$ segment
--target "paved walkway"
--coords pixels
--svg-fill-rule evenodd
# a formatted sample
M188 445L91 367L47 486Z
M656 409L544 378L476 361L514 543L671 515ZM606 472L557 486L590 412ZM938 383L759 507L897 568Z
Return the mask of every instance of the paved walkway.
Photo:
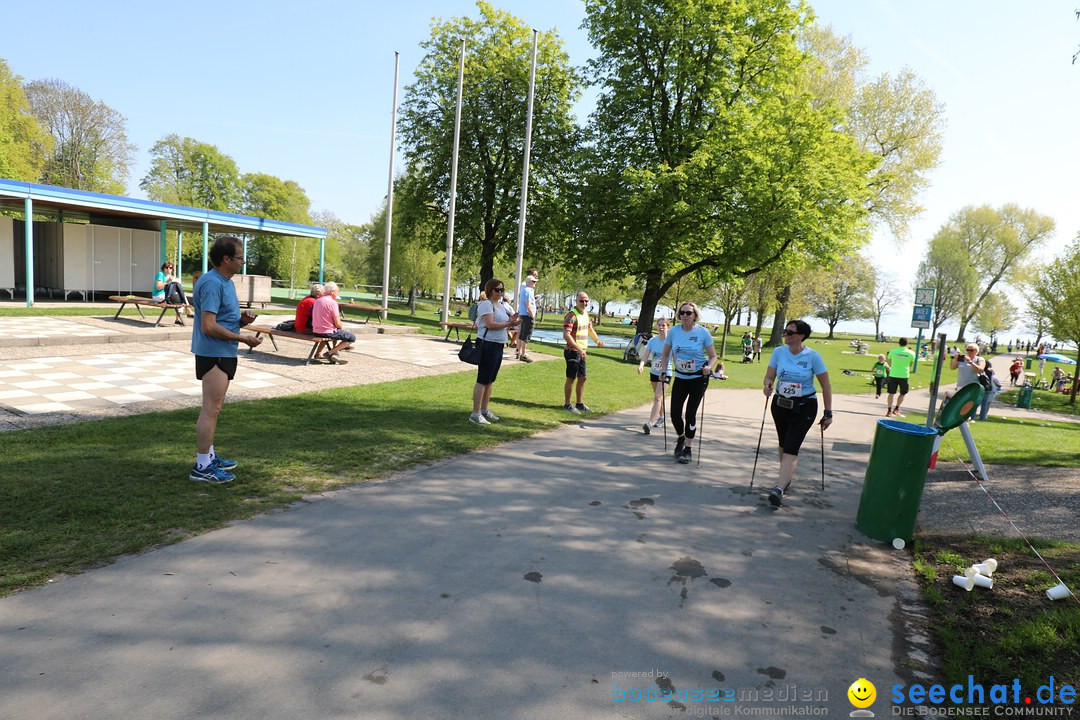
M574 423L548 433L309 499L283 512L270 514L0 600L0 718L423 718L665 718L715 712L807 712L845 717L852 709L845 690L856 678L866 677L878 687L877 716L888 714L888 687L930 678L917 669L931 654L907 554L863 537L852 525L881 401L863 395L836 398L837 422L824 438L810 434L793 491L779 511L763 499L778 466L773 452L762 451L755 488L748 487L764 401L757 390L733 390L714 384L706 399L699 464L677 465L664 450L663 433L640 434L643 408ZM988 516L996 513L971 483L965 500ZM630 699L667 689L686 694L676 702ZM452 370L404 363L414 372ZM346 366L306 368L307 372L353 370ZM698 691L731 701L695 701ZM825 491L821 491L821 450L825 450Z

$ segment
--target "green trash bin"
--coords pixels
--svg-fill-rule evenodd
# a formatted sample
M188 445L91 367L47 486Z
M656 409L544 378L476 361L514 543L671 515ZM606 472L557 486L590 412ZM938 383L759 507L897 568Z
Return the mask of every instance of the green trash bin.
M1018 408L1031 408L1033 395L1033 386L1026 384L1020 387L1017 397L1016 406Z
M1028 356L1025 361L1025 369L1029 371L1032 367L1033 362L1033 358L1030 356Z
M935 440L938 435L937 429L900 421L882 419L878 421L856 519L856 528L871 538L884 541L900 538L906 542L911 540L921 501L922 493Z

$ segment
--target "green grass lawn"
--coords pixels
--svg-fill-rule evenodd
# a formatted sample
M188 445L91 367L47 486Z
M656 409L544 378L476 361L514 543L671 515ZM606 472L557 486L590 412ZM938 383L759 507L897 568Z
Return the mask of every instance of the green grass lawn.
M992 409L987 421L973 423L969 426L983 462L990 464L1047 466L1052 467L1080 467L1080 423L1047 419L1032 420L1020 418L995 416ZM946 433L939 456L942 461L954 462L958 459L969 463L970 458L958 429ZM917 424L925 424L925 414L911 412L906 414L905 421Z

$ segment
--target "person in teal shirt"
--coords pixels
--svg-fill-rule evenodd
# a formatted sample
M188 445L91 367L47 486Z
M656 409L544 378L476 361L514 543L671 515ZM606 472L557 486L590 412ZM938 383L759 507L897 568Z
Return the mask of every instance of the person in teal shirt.
M806 435L817 417L817 406L815 379L820 383L824 407L823 417L819 423L823 433L832 423L832 393L827 369L820 354L803 344L812 332L806 321L796 320L787 323L783 334L784 346L778 347L772 353L765 376L763 391L766 397L772 396L772 415L779 442L780 466L780 481L769 494L768 499L771 505L779 507L793 479L797 466L799 452Z
M695 303L687 302L681 305L678 311L679 324L671 328L665 341L661 363L661 381L666 378L669 359L673 365L675 379L672 383L670 415L672 425L678 436L673 457L680 463L689 464L692 452L688 440L692 441L696 433L697 410L707 389L708 378L717 359L713 340L708 330L696 323L700 320L700 312ZM683 416L683 404L686 408Z

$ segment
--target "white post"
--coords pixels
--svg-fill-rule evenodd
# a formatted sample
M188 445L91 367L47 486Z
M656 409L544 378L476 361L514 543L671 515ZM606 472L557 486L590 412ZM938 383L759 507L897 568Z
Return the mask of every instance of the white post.
M531 147L531 139L538 38L538 31L534 29L529 91L528 96L521 196L515 270L515 305L518 312L522 312L521 290L524 280L522 273L528 188Z
M380 312L381 319L386 320L388 311L388 300L390 267L393 200L394 172L396 129L396 111L397 105L400 53L395 50L395 61L391 135L388 186L386 208L383 279L383 291L382 308Z
M465 42L463 38L461 45L459 66L458 93L455 122L452 161L447 244L445 263L446 263L442 315L443 322L449 322L449 301L452 267L456 197L456 189L460 134L460 126L462 107L463 81L465 53Z

